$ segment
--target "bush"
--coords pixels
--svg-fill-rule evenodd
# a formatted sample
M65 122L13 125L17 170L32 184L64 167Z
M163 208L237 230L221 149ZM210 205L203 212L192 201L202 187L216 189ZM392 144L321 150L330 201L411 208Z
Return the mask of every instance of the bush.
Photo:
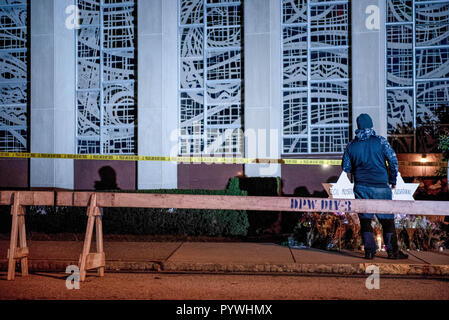
M438 147L438 149L442 152L443 158L443 160L448 161L449 161L449 134L445 134L447 135L440 135L440 141ZM440 176L449 178L448 176L449 168L445 166L446 167L442 167L435 173Z
M103 208L103 230L105 234L150 235L177 235L200 236L246 236L249 225L246 211L224 210L196 210L174 209L136 208ZM84 233L87 224L86 207L29 207L26 211L26 219L27 231L49 234L66 233ZM139 193L178 194L219 195L248 195L245 191L240 190L238 179L232 178L226 190L153 190L135 191ZM1 218L0 233L9 233L11 225L10 207L0 207Z
M246 214L242 211L188 210L175 209L171 210L161 209L104 208L103 224L104 233L109 234L156 235L168 235L211 236L245 236L247 231L248 225Z
M253 211L249 210L247 213L250 226L247 233L251 236L258 236L265 233L279 233L281 230L280 212L276 211ZM276 178L272 177L244 177L239 179L240 189L247 191L249 196L279 196L281 193L281 179L277 177Z

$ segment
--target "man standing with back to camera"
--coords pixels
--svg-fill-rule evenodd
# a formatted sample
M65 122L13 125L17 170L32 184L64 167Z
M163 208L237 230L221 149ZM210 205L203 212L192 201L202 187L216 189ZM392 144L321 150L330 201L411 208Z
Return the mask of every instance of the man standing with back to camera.
M398 161L395 153L388 142L384 137L377 136L373 128L373 123L371 117L367 114L361 114L357 119L357 123L356 138L348 144L345 150L342 163L343 171L353 176L354 180L354 192L356 199L381 199L392 200L392 189L395 189L398 170ZM383 233L383 237L389 259L407 259L408 256L399 250L394 220L394 214L375 214L382 226ZM369 213L359 214L361 229L361 233L365 250L365 259L373 259L376 253L376 244L374 238L372 226L372 221L374 214ZM389 170L387 169L386 162L388 162Z

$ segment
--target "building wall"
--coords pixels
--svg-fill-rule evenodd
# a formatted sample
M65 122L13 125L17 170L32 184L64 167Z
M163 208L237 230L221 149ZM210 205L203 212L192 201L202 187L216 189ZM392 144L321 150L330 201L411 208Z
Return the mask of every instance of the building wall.
M170 162L139 162L83 161L44 159L1 159L0 164L0 188L59 188L83 190L93 190L100 168L109 166L116 172L118 187L123 190L169 188L194 189L224 189L231 177L242 175L251 176L282 176L283 194L316 194L325 191L320 184L335 179L342 172L339 166L265 165L256 164L236 165L178 164ZM77 0L30 0L31 42L30 151L49 153L75 153L75 31L66 28L66 8ZM138 12L137 21L138 66L137 93L138 144L137 151L139 155L160 156L177 156L178 126L179 121L178 100L179 77L178 72L178 0L136 0ZM244 127L247 132L245 157L278 158L282 157L281 128L282 109L280 93L281 85L281 41L280 0L244 0ZM351 47L352 123L360 113L368 113L372 116L377 133L386 137L387 129L385 93L385 0L358 0L351 2L352 43ZM307 155L294 158L340 158L340 155ZM401 168L405 177L419 172L421 168L412 172L409 168ZM414 159L412 155L399 155L399 159ZM424 172L429 175L431 168Z
M245 97L244 110L245 156L249 158L280 158L281 152L281 110L280 99L281 78L280 33L280 1L272 0L244 0L244 7L244 58L244 86ZM281 176L281 166L276 164L250 164L245 166L245 175L252 177L264 176L269 177Z
M230 178L243 175L243 165L235 164L236 165L222 164L180 164L178 167L178 189L199 189L222 190L226 188Z
M28 176L29 161L28 159L0 158L0 189L27 189L29 186L29 174Z
M425 162L434 164L438 163L443 160L442 158L442 154L425 154L425 158L423 160L423 154L398 154L399 167L399 171L403 177L433 176L436 176L436 172L441 167L432 165L422 166L416 166L402 165L401 162L414 163L420 163L425 164Z
M75 160L74 165L74 190L95 190L95 186L97 182L102 181L107 182L111 180L116 182L117 185L120 190L136 190L136 163L128 161L113 161L91 160ZM100 176L100 170L106 168L110 170L105 170L106 176Z
M74 31L66 28L66 17L65 10L69 5L73 5L75 0L33 0L31 4L31 104L30 126L31 138L30 152L35 153L75 153L75 35ZM55 188L74 189L73 160L59 159L30 159L30 188Z
M362 113L367 113L372 117L376 133L385 137L387 133L386 120L386 112L384 86L385 80L385 0L358 0L351 2L352 30L352 113L353 132L356 130L356 118Z
M342 171L340 166L303 165L282 165L282 195L291 195L303 197L308 197L312 196L317 197L328 197L321 183L336 183Z
M177 59L177 0L138 0L137 4L138 12L138 104L138 154L148 156L170 156L177 143L178 113L177 94L178 82ZM140 162L137 164L138 172L137 184L138 189L176 188L178 184L177 179L177 165L171 162Z

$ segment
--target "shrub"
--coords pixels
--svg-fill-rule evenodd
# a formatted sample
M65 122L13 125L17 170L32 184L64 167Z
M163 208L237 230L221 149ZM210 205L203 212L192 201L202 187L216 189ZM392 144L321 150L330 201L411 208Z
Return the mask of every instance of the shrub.
M136 208L103 208L103 230L105 234L150 235L178 235L201 236L246 236L249 225L246 211L224 210L196 210L174 209ZM87 221L86 208L80 207L29 207L26 211L26 217L27 231L50 234L65 233L84 233ZM141 193L178 194L219 195L248 195L245 191L240 190L238 179L232 178L226 190L181 190L177 189L163 190L144 190L134 192ZM10 206L0 208L0 233L9 233L11 225ZM126 191L119 191L125 193Z
M250 226L247 233L251 236L257 236L266 233L279 233L281 230L281 225L282 220L280 216L282 214L277 211L256 211L248 210L247 213ZM240 185L240 189L247 191L249 196L279 196L281 193L281 179L277 177L244 177L238 179Z

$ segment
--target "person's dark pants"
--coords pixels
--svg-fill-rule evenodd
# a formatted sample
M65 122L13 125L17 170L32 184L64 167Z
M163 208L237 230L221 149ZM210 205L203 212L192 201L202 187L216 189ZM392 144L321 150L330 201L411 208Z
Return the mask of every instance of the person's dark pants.
M376 214L377 217L382 226L383 232L383 237L387 252L390 254L398 251L397 237L394 220L394 214ZM361 233L363 242L365 249L365 253L370 253L374 254L376 251L376 245L371 224L375 214L367 213L361 213L359 216L361 227ZM392 200L392 192L390 188L380 188L361 185L356 184L354 187L354 192L356 199L379 199Z

